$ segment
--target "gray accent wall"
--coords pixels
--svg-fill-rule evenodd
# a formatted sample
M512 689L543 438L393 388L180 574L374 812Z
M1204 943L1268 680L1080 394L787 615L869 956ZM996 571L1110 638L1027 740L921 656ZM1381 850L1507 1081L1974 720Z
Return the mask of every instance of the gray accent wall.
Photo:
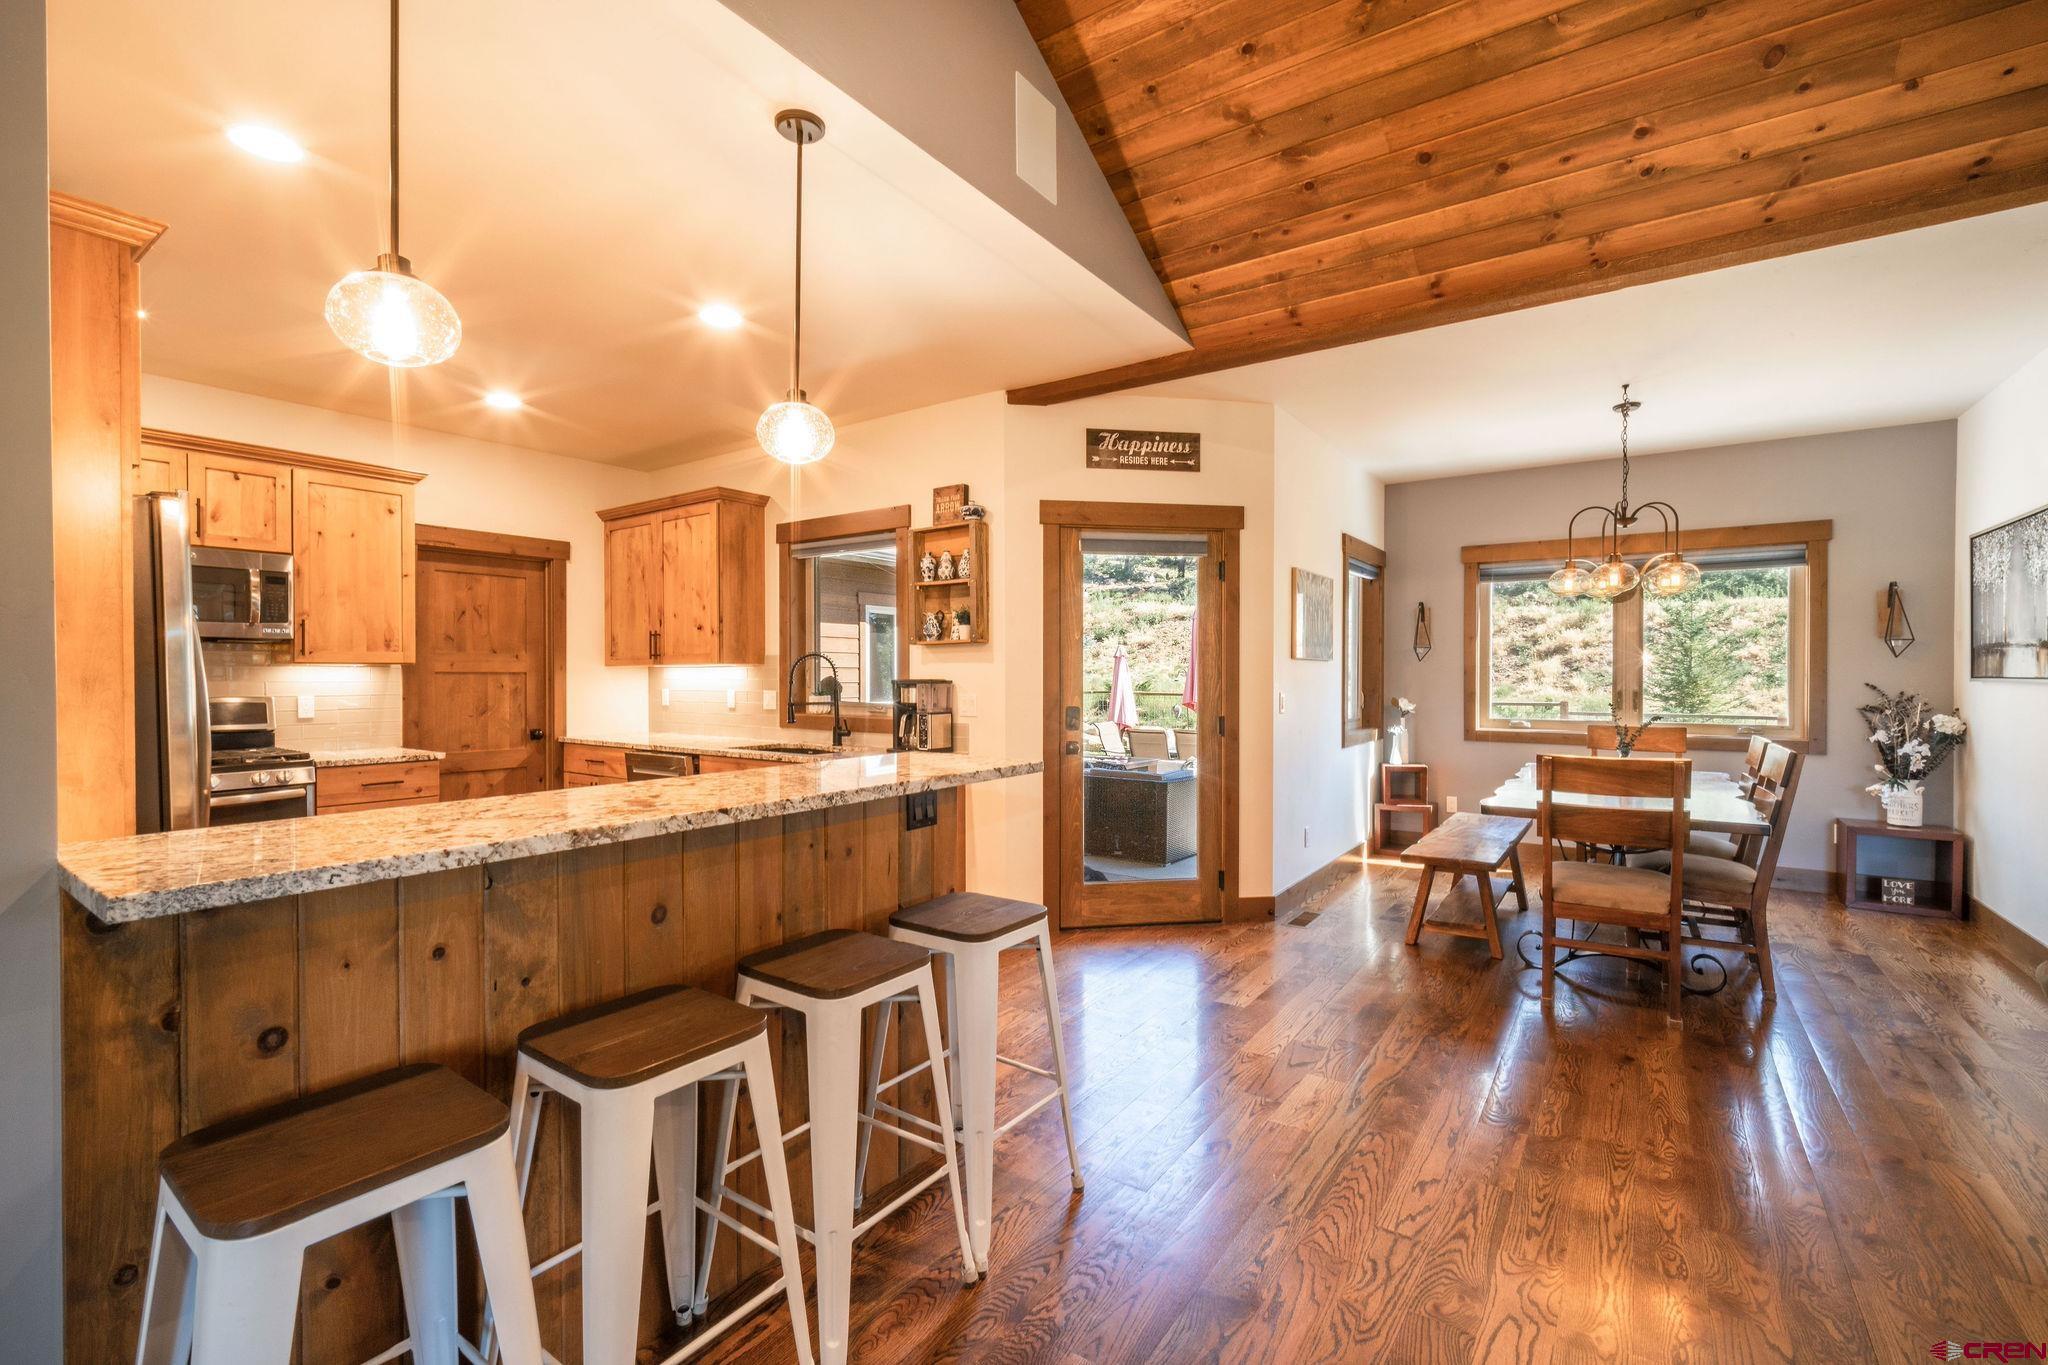
M1632 498L1673 501L1688 527L1707 527L1831 519L1826 753L1809 759L1798 793L1781 867L1819 871L1833 867L1832 822L1837 817L1876 818L1879 806L1862 789L1874 779L1870 747L1855 708L1867 697L1865 682L1915 691L1937 706L1953 705L1956 424L1943 422L1655 455L1633 460ZM1434 787L1470 811L1519 766L1550 746L1464 739L1462 546L1557 537L1581 506L1613 502L1618 490L1619 459L1391 485L1387 490L1387 691L1415 699L1413 761L1431 764ZM1895 660L1879 638L1878 602L1889 580L1900 582L1919 642ZM1418 664L1409 645L1416 601L1430 605L1435 650ZM1928 786L1927 821L1947 823L1952 808L1953 767ZM1733 771L1740 766L1741 753L1701 752L1696 764Z
M6 623L8 665L0 671L0 750L7 758L7 780L0 784L0 1229L0 1324L5 1324L0 1354L10 1361L52 1363L61 1360L62 1302L58 1136L58 989L54 644L50 437L49 295L44 6L39 0L0 5L0 460L7 472L11 495L0 504L0 619Z
M719 0L725 7L842 90L1182 339L1186 332L1012 0ZM1057 203L1050 202L1015 173L1015 76L1020 73L1053 104L1057 118Z

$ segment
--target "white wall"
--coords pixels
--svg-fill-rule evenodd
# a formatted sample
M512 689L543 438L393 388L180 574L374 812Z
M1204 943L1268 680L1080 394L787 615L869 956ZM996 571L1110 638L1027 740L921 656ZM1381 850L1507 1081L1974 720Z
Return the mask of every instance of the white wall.
M1691 528L1832 518L1835 535L1830 547L1827 752L1807 761L1781 866L1817 872L1832 868L1832 820L1838 816L1875 818L1879 807L1863 790L1874 778L1865 730L1855 708L1869 698L1864 683L1915 691L1937 706L1952 702L1955 426L1945 422L1647 456L1634 461L1632 497L1670 499ZM1464 740L1461 546L1556 537L1579 507L1612 502L1618 488L1619 460L1538 467L1494 474L1396 484L1387 489L1389 638L1388 693L1417 699L1415 761L1430 764L1436 787L1469 810L1540 749L1538 745ZM1893 659L1879 637L1878 603L1889 580L1899 581L1919 640L1903 658ZM1431 609L1436 649L1420 664L1403 646L1403 617L1419 599ZM1933 823L1949 816L1951 772L1944 771L1929 785L1927 817ZM1693 755L1696 764L1733 771L1742 755L1705 751Z
M177 432L310 452L425 473L415 495L418 523L569 541L572 548L567 577L568 649L568 716L571 729L644 729L648 715L644 670L603 665L603 542L596 510L649 497L650 477L641 472L363 418L145 374L141 393L144 425ZM149 363L145 332L143 361Z
M1275 437L1272 610L1274 662L1272 880L1275 891L1284 890L1366 841L1379 742L1343 748L1341 731L1343 590L1345 578L1340 536L1348 534L1384 549L1385 487L1355 459L1342 456L1284 410L1274 410ZM1295 566L1322 574L1336 582L1339 658L1327 663L1289 658L1292 576ZM1398 614L1390 601L1386 615L1390 637ZM1367 719L1368 724L1384 727L1384 717Z
M45 137L44 6L31 1L0 6L0 465L8 472L8 496L0 505L0 613L8 659L0 674L0 751L7 755L7 780L0 784L0 1041L0 1294L7 1359L50 1363L62 1359L59 1130L58 895L55 883L56 793L47 171Z
M1958 422L1954 523L1954 685L1971 730L1963 752L1957 795L1960 827L1971 837L1972 896L2043 943L2048 937L2048 840L2044 840L2044 772L2048 772L2048 681L1970 679L1968 537L2048 503L2048 352L2044 352L1966 411Z

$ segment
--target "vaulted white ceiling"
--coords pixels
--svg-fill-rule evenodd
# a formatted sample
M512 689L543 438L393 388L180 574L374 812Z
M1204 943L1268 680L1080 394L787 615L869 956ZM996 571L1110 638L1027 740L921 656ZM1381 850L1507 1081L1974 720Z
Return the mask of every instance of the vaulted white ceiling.
M596 7L523 0L431 0L404 11L404 254L461 312L464 344L444 367L394 375L341 349L321 317L329 285L384 250L386 6L371 0L261 6L225 0L64 0L49 13L53 186L167 222L171 228L143 265L143 367L151 373L600 460L655 467L745 440L760 409L787 385L794 150L770 126L775 109L801 103L824 115L830 135L806 156L805 385L842 423L1135 359L1185 344L1177 336L713 0L613 0ZM306 145L304 163L273 165L232 148L221 130L243 120L275 125ZM712 299L736 304L749 320L739 333L710 332L693 315ZM514 414L485 408L481 394L497 387L521 393L529 407Z

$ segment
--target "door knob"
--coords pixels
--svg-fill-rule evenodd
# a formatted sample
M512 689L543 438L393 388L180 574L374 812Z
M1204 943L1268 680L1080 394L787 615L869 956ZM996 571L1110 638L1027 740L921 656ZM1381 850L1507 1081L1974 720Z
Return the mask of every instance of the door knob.
M1064 746L1064 753L1069 756L1079 755L1080 750L1080 746L1078 742L1074 741L1067 741Z
M528 735L529 740L537 741L545 739L545 733L544 729L536 727L529 730Z

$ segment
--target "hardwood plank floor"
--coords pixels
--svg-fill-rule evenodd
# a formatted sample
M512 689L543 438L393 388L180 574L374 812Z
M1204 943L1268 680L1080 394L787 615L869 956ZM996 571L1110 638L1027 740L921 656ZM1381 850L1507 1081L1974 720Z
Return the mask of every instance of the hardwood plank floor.
M999 1144L991 1275L976 1288L958 1284L953 1221L934 1193L882 1224L855 1252L854 1358L864 1362L1389 1361L1914 1361L1939 1340L2048 1341L2048 1002L1965 927L1848 911L1813 895L1781 894L1772 914L1780 997L1767 1009L1746 966L1723 994L1686 1000L1684 1027L1667 1027L1653 974L1611 959L1573 963L1546 1013L1534 971L1489 960L1482 942L1435 937L1410 950L1401 941L1414 873L1375 865L1334 888L1298 923L1091 931L1060 936L1056 953L1087 1191L1072 1192L1053 1107ZM1013 954L1004 974L1003 1051L1037 1059L1049 1050L1028 957ZM722 1362L788 1360L783 1315L762 1313L703 1357ZM1005 1071L1002 1114L1038 1093L1036 1078ZM1504 939L1537 922L1502 907ZM1468 918L1478 913L1469 883L1456 893Z

